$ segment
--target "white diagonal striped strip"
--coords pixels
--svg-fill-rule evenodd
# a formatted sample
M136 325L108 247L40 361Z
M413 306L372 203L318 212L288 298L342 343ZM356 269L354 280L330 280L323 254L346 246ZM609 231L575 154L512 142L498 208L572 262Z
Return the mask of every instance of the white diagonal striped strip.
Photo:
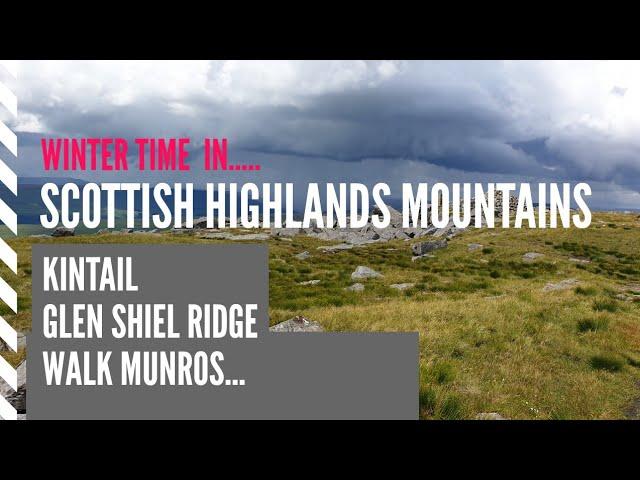
M0 141L16 158L18 155L17 135L6 125L0 120ZM0 299L10 307L17 314L17 292L0 276ZM17 236L17 214L0 198L0 220ZM6 85L0 82L0 102L13 116L17 116L17 98ZM17 390L17 371L0 355L0 378L6 382L13 390ZM16 196L17 192L17 176L4 161L0 158L0 179ZM17 350L17 332L0 316L0 338L15 351ZM9 266L13 272L17 272L17 255L3 239L0 243L0 259ZM17 420L17 411L5 398L0 395L0 418L8 420ZM0 65L4 67L12 76L17 77L17 61L0 61Z
M4 67L14 78L17 78L18 65L18 61L14 60L0 60L0 66Z
M17 214L0 198L0 220L17 236Z
M14 195L17 195L17 176L4 161L0 157L0 179Z
M12 270L14 274L17 274L17 255L15 251L0 237L0 259Z
M0 102L15 118L17 115L17 98L10 89L0 82Z
M16 134L12 131L0 120L0 143L4 144L7 149L15 156L17 156L17 138Z
M17 345L17 333L6 321L1 315L0 317L0 338L4 339L4 341L15 353L18 350Z
M0 375L11 388L15 391L17 391L17 371L3 358L5 357L0 356Z
M6 303L16 314L17 312L17 295L14 289L0 276L0 299Z
M17 412L13 406L0 394L0 419L5 420L17 420Z

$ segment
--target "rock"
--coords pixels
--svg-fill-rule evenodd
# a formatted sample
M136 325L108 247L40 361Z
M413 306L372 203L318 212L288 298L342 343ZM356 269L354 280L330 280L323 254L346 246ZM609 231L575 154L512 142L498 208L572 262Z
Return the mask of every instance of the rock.
M629 294L622 293L615 295L615 298L622 301L629 302L640 302L640 294Z
M402 226L403 218L402 213L390 206L387 206L389 213L390 221L389 226L398 228ZM382 215L381 211L376 205L371 212L371 215Z
M362 266L358 266L355 271L351 275L351 279L362 279L382 277L383 275L376 271L368 267Z
M314 285L319 284L321 280L317 279L312 280L306 281L305 281L297 283L300 285Z
M363 284L359 283L355 283L350 286L345 288L346 291L349 291L360 292L365 290L365 286Z
M380 235L372 229L364 232L351 232L347 233L344 239L345 242L350 244L359 245L373 243L380 239Z
M523 260L526 261L533 261L538 258L540 258L544 256L544 254L533 252L528 252L523 255Z
M252 241L259 240L267 240L270 238L269 234L263 233L259 233L255 234L248 234L236 235L232 235L227 239L234 241L244 241L248 240Z
M396 289L402 291L411 288L416 284L412 283L401 283L399 284L392 284L391 283L390 288Z
M472 252L483 248L483 245L481 244L476 243L472 243L467 245L468 247L468 251Z
M57 227L51 234L52 237L63 237L74 236L75 234L75 230L70 228L61 227Z
M550 282L546 284L543 288L543 292L556 291L566 290L576 286L579 282L577 279L572 278L566 279L554 284Z
M508 420L497 412L482 412L477 414L475 418L478 420Z
M586 259L571 257L570 259L569 257L569 261L582 264L587 264L591 263L591 261L587 259Z
M17 367L18 379L17 385L19 390L14 391L4 380L0 379L0 394L17 410L18 414L23 414L26 410L26 385L27 381L26 374L26 359Z
M446 226L438 229L433 233L433 236L436 237L446 236L450 234L456 230L452 219Z
M412 252L416 255L423 255L429 252L439 249L447 247L447 240L441 240L439 241L427 241L416 243L412 245Z
M324 246L317 247L318 250L321 250L328 253L331 253L336 251L352 249L355 246L352 244L347 244L343 243L343 244Z
M325 331L318 322L312 321L300 315L297 316L268 328L272 332L320 332Z
M127 234L129 234L134 232L134 229L132 228L124 228L120 230L120 233Z
M207 218L208 217L204 216L203 217L199 217L195 219L193 219L192 227L188 227L186 221L177 228L183 230L199 229L203 229L207 228ZM217 219L214 219L214 225L217 225Z
M271 235L277 237L292 237L304 233L304 230L300 228L285 228L275 229L275 228L271 230Z
M300 253L295 255L294 254L294 258L298 260L304 260L308 259L311 255L310 254L308 251L304 251Z

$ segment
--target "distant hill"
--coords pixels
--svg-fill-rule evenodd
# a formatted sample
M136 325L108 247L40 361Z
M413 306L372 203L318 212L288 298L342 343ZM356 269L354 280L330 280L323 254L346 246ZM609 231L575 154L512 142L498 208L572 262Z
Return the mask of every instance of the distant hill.
M4 185L0 183L0 197L18 213L18 224L40 224L40 215L48 213L41 199L41 187L46 183L51 182L61 185L69 182L73 182L81 186L89 182L71 178L37 177L18 177L18 197L14 196ZM193 194L194 200L194 217L206 216L206 190L194 190ZM127 207L126 192L115 192L116 217L123 218ZM150 204L151 214L162 212L154 201L152 196ZM135 199L136 205L141 205L141 192L136 192ZM71 203L72 208L77 209L80 205L80 200L76 200ZM54 202L58 209L60 204L57 198ZM104 195L102 204L106 205L106 193Z

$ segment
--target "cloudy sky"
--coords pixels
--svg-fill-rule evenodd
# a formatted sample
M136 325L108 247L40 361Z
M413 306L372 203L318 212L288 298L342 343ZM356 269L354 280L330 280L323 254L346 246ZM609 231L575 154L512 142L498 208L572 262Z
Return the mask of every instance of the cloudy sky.
M231 161L258 162L264 167L260 173L206 174L197 167L188 178L174 173L150 176L131 173L127 180L212 181L315 181L388 182L397 193L401 182L469 181L590 182L595 193L590 203L594 208L640 208L640 62L349 61L298 61L78 62L22 62L17 83L0 77L16 89L19 101L19 118L8 123L19 131L20 156L17 168L20 175L44 175L38 141L44 136L102 137L189 136L194 140L193 162L202 154L197 145L204 136L229 138ZM94 176L78 173L73 177L102 180L123 180L123 176Z

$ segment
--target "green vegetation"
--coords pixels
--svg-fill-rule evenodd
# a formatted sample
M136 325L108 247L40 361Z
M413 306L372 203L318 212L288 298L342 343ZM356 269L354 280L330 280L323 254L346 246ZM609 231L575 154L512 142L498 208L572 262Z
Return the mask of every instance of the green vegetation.
M607 329L609 324L609 319L605 317L599 317L595 318L589 318L578 321L578 332L586 332L593 331L591 332L603 331Z
M613 355L596 355L591 358L590 364L594 369L610 371L611 372L615 372L619 371L623 368L625 363L623 359Z
M419 331L420 415L426 419L475 418L480 412L496 412L505 417L519 419L585 418L590 419L624 418L640 397L640 303L632 297L640 292L640 222L635 215L595 214L590 229L471 229L451 239L447 248L434 251L433 256L413 261L409 242L395 240L328 254L316 248L330 243L307 237L270 240L270 322L274 324L300 314L317 321L328 331ZM17 316L4 309L0 314L20 330L30 329L31 247L33 243L130 243L217 244L225 241L201 239L195 236L166 233L126 235L106 234L56 239L25 237L7 240L18 251L19 265L17 277L3 266L2 276L18 290L20 310ZM354 283L350 275L361 264L381 272L383 277L359 281L366 286L362 293L344 290ZM577 280L566 289L544 290L545 285L568 279ZM544 256L527 263L522 257L525 252L541 252ZM388 287L397 283L414 283L414 287L400 292ZM25 355L1 354L15 365ZM491 245L480 250L468 251L468 243ZM293 257L304 250L312 255L304 261ZM307 280L321 280L317 285L299 285Z

